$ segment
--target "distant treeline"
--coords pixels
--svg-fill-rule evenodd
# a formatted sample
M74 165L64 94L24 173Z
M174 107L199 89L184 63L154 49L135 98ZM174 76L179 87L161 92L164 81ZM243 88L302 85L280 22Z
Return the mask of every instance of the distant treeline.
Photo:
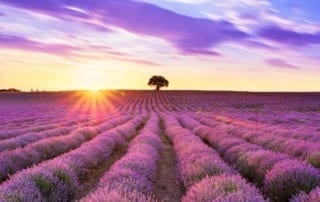
M14 88L9 88L7 89L0 89L0 93L5 92L23 92L21 90Z

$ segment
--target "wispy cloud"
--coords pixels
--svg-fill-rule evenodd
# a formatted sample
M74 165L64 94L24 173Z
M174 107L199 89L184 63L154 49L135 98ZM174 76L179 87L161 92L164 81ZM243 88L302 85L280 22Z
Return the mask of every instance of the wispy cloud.
M306 46L314 44L320 44L320 32L314 33L303 33L281 28L276 26L271 26L263 29L259 31L259 36L279 43L288 45L293 46Z
M61 44L50 44L33 41L26 38L21 37L17 36L7 35L0 34L0 48L13 49L23 50L28 51L41 52L66 57L71 55L73 51L77 51L77 48L72 46Z
M0 49L11 49L27 51L45 53L59 56L64 57L68 57L71 59L76 60L79 58L105 59L106 58L114 59L120 61L152 66L160 66L161 64L153 61L139 58L139 57L115 50L110 47L101 45L102 46L85 46L79 47L60 44L51 44L30 40L26 38L17 36L9 35L4 35L0 34ZM98 56L94 54L91 53L98 53Z
M297 66L289 63L281 59L277 58L268 58L270 59L266 59L265 62L270 65L281 68L286 68L295 69L299 68Z
M226 41L240 41L249 36L245 32L238 30L233 24L226 21L217 21L205 19L200 19L178 14L174 12L146 3L127 0L102 2L98 0L88 1L71 1L67 3L61 0L59 1L41 2L34 0L29 1L11 0L0 0L3 2L23 8L67 19L76 20L81 22L84 18L86 23L97 22L102 23L103 27L108 26L114 26L122 28L130 32L157 37L164 39L170 43L179 50L184 53L195 54L206 54L217 55L215 51L212 51L212 48Z
M152 59L143 59L146 57L141 57L141 56L119 51L116 50L111 47L103 45L97 46L99 45L88 45L86 46L78 47L79 52L78 50L77 52L72 54L71 59L75 60L76 61L82 61L83 59L96 60L106 60L107 57L109 61L110 60L116 60L122 62L136 63L137 64L152 66L161 66L162 64L152 61Z

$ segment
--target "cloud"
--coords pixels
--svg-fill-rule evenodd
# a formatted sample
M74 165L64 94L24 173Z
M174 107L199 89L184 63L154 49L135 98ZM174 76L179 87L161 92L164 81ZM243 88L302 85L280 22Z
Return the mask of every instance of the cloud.
M103 27L108 26L115 26L140 35L147 35L161 38L167 41L173 46L183 53L190 54L220 55L211 49L226 41L235 41L239 42L248 37L248 34L238 29L231 23L223 20L217 21L212 20L195 18L178 14L169 10L164 9L148 3L126 0L111 0L107 1L93 0L86 0L68 1L64 0L46 1L47 2L35 0L26 1L16 0L0 0L2 2L18 7L59 17L65 19L82 21L85 19L88 24L89 21L102 23Z
M213 1L211 0L167 0L165 1L172 2L177 2L181 3L194 4L205 3Z
M273 46L261 41L262 40L258 41L252 40L248 40L243 43L243 44L249 47L251 47L257 49L262 49L271 51L275 52L273 51L278 51L278 48L274 46Z
M100 59L105 59L107 55L107 57L120 61L152 66L161 66L162 64L154 62L150 60L141 59L136 56L114 50L112 48L105 46L88 46L78 47L59 44L51 44L33 41L26 38L21 37L17 36L7 35L0 34L0 49L12 49L28 51L45 53L58 56L65 57L69 57L73 59L82 58L97 58L97 56L90 56L90 53L97 51L100 53Z
M281 59L275 58L268 58L270 59L266 59L265 62L270 65L277 67L284 68L297 69L298 67L285 61Z
M12 49L16 49L29 51L42 52L60 56L69 56L71 55L73 51L77 50L77 48L72 46L59 44L50 44L33 41L22 37L17 36L7 35L0 34L0 48Z
M283 44L291 46L306 46L316 44L320 44L320 32L316 33L303 33L281 28L276 26L272 26L261 29L258 35L263 38Z
M143 65L156 66L162 66L162 64L152 61L153 60L144 59L136 55L131 54L124 52L118 51L108 46L100 45L102 46L94 45L88 45L90 46L85 46L81 47L81 52L75 53L73 59L83 59L85 58L97 60L105 60L107 56L107 58L116 60L124 62L134 63Z
M143 65L152 66L162 66L162 64L154 62L148 60L140 59L125 58L121 58L113 57L113 59L114 59L125 62L134 63Z

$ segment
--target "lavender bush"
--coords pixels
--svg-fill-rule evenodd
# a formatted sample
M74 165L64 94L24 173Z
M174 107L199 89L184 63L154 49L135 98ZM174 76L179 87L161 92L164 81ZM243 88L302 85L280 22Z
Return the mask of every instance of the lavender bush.
M320 200L320 187L318 187L314 189L308 194L304 192L302 192L296 196L290 199L290 202L319 202Z
M266 193L269 197L275 201L287 201L293 196L299 193L300 191L309 192L316 187L320 185L320 172L316 169L310 166L295 160L285 160L287 161L282 161L276 164L266 175L264 183L264 188Z
M162 147L162 143L158 135L159 131L158 123L160 123L156 115L152 115L145 126L134 140L130 144L127 154L113 165L100 180L98 191L97 190L82 200L83 201L89 201L100 200L104 201L113 199L114 200L124 201L129 199L136 201L153 201L153 180L156 176L157 166L157 161L159 158L159 153ZM154 142L150 142L150 140L155 140Z
M62 154L76 148L85 142L95 137L99 133L104 130L108 130L128 120L128 117L123 117L121 118L117 118L95 127L89 128L85 128L79 129L68 135L60 137L48 138L35 143L23 148L20 148L12 151L4 152L0 153L0 181L4 180L9 176L22 169L36 164L40 162L54 157L60 154Z
M72 200L75 193L78 189L74 189L80 184L78 180L86 170L98 165L109 157L116 146L120 146L125 141L123 135L116 131L120 128L125 128L129 131L131 131L144 121L144 116L135 118L129 122L119 126L110 131L104 132L92 140L82 145L77 149L44 163L32 168L24 170L14 175L7 181L0 185L0 197L7 199L14 198L15 200L28 201L41 201L45 200L60 201ZM32 196L29 195L29 190L34 190ZM48 179L52 179L52 181L47 181L45 176L49 176ZM60 177L56 177L56 173L58 173ZM37 183L33 183L35 179ZM64 188L57 189L62 186Z
M218 176L205 178L201 181L190 188L182 200L184 202L190 202L199 201L208 202L215 201L224 202L234 201L257 202L261 202L266 201L256 188L248 183L243 179L237 175L227 175L223 174Z
M207 176L211 176L218 175L224 173L231 173L233 172L223 161L215 151L207 146L195 135L190 131L181 127L177 119L172 116L162 115L165 125L167 134L174 146L175 151L177 155L178 161L178 165L183 183L187 189L192 185L200 181Z

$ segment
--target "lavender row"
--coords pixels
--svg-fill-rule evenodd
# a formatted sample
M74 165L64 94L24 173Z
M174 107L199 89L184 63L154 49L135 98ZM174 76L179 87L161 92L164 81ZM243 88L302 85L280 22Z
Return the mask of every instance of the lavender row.
M69 151L78 147L83 143L93 138L97 135L103 131L109 130L115 127L120 124L122 124L130 119L130 117L119 117L121 118L116 118L109 121L96 127L90 127L79 129L75 131L68 135L59 137L48 138L22 148L11 151L4 152L0 153L0 182L4 181L9 176L23 169L39 163L40 162L52 158Z
M48 125L34 126L30 128L18 129L9 129L0 131L0 140L2 140L16 137L22 134L24 134L30 132L39 132L47 130L54 129L56 126L56 124L50 124Z
M178 161L178 168L180 172L183 183L187 189L192 185L198 182L208 175L211 176L218 175L224 173L233 173L233 171L222 161L214 150L210 148L206 145L196 136L190 131L181 127L178 121L175 117L168 115L162 115L164 122L165 127L165 131L170 140L174 144L174 149L176 153Z
M93 124L98 123L96 124L101 123L106 120L106 119L105 115L95 116L93 117L81 115L78 115L74 118L70 118L58 119L53 117L51 118L55 120L50 122L46 121L45 123L39 122L35 124L36 126L27 127L27 128L12 129L0 130L0 142L12 139L17 138L17 141L20 137L25 139L25 135L32 136L36 136L38 132L39 133L42 132L46 132L50 133L50 130L54 130L61 127L69 127L78 124L86 124L91 123ZM118 116L117 114L113 115L114 114L108 114L108 117L112 118Z
M259 145L270 150L287 154L293 157L296 157L302 160L305 160L315 167L320 168L320 145L318 144L306 141L287 138L279 137L278 136L261 132L253 132L249 130L244 129L240 129L239 127L225 126L221 129L225 131L225 132L229 131L229 133L245 140L248 142ZM200 118L200 122L210 126L217 127L217 125L210 120L206 118Z
M227 133L202 125L197 121L186 116L179 118L184 126L192 130L221 154L227 162L236 167L241 174L251 181L255 182L259 186L261 186L265 194L275 201L288 201L293 196L301 191L308 192L320 184L320 174L318 170L302 162L295 160L286 155L266 150L260 146L249 143L240 138L235 137Z
M269 201L264 199L257 189L244 180L241 176L237 175L232 175L222 174L220 175L211 177L207 177L198 183L192 186L182 200L182 202L193 202L197 201L206 202L216 201L229 202L235 202L239 201L244 202L252 202Z
M28 134L32 135L36 135L36 133L43 132L43 131L52 130L57 128L57 126L71 126L75 124L75 123L79 123L88 121L88 119L80 119L75 120L69 120L66 122L62 122L64 121L53 123L41 125L40 123L38 126L33 126L28 128L18 129L13 129L1 130L0 133L0 141L12 138L19 138L19 136L22 136Z
M290 200L290 202L319 202L320 200L320 187L317 187L308 194L307 194L303 192L298 195Z
M59 136L63 136L71 132L72 131L78 127L76 126L71 126L73 127L58 128L50 129L42 132L34 133L28 133L24 135L16 136L16 137L0 141L0 152L7 151L15 149L19 147L23 147L31 143L33 143L47 138Z
M231 195L241 201L252 197L256 201L264 201L263 197L256 188L252 186L239 176L229 167L228 167L215 151L202 142L200 138L196 136L190 131L181 127L179 122L175 117L168 115L162 115L166 128L166 133L174 146L178 161L178 166L183 183L188 191L182 200L186 202L193 201L199 201L228 200L231 196ZM222 188L223 186L226 188L230 186L234 188L232 191ZM216 181L220 181L222 186L215 186Z
M157 115L151 115L150 119L135 139L130 143L129 148L125 156L116 162L111 168L101 179L97 190L82 200L83 202L88 201L103 201L107 199L110 201L155 201L153 195L154 191L153 182L156 176L157 166L157 162L159 158L159 153L162 147L162 143L159 136L159 127L158 125L159 121Z
M73 151L64 154L56 158L29 169L26 169L14 175L0 186L0 201L69 201L74 199L75 195L81 186L79 179L85 174L88 169L95 167L108 159L115 148L123 146L127 138L133 136L140 125L144 122L145 116L141 115L124 124L113 129L102 133Z
M314 127L310 129L304 125L303 128L298 128L290 129L292 130L282 128L277 125L272 125L268 124L268 125L253 121L247 121L235 119L229 117L223 116L211 117L213 116L207 116L203 117L197 116L197 118L199 118L210 119L210 120L214 119L220 122L227 124L231 126L232 125L236 126L238 128L243 128L255 131L256 132L261 132L266 133L270 135L277 136L279 136L283 138L288 138L306 141L313 142L320 142L320 138L319 133L317 134Z

